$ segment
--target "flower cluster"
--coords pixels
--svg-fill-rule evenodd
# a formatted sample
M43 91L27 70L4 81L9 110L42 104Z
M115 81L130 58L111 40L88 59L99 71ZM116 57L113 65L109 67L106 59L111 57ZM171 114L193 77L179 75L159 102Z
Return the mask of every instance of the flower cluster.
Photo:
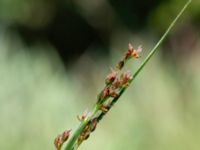
M90 136L90 133L94 131L96 127L97 124L101 119L110 109L114 103L114 102L120 95L120 91L128 86L130 82L133 78L130 71L126 71L120 74L119 76L120 71L122 70L123 66L128 59L133 58L139 58L139 54L141 51L141 46L139 46L137 50L134 49L130 43L129 46L128 50L125 54L122 60L117 64L116 68L112 69L114 68L109 69L111 70L109 74L106 77L105 82L105 86L98 96L98 99L96 104L98 107L98 113L92 116L88 117L87 116L88 114L88 112L86 111L80 116L78 118L79 121L85 121L83 120L87 117L88 121L87 125L85 126L83 130L79 136L77 141L77 145L79 145ZM122 65L120 67L120 64L124 64Z
M113 80L109 80L110 79L109 78L113 73L113 71L111 71L111 73L107 76L106 81L107 84L108 82L109 81L109 86L106 86L101 93L99 98L99 102L103 103L107 98L111 97L115 98L119 96L119 94L118 94L121 89L128 86L130 80L132 80L132 76L130 72L131 71L126 71L123 73L121 75L118 79L117 74L111 79ZM114 78L114 80L112 79Z
M128 60L132 58L139 58L142 50L142 47L140 46L136 49L135 50L131 44L129 44L128 49L124 56L119 62L116 66L115 69L111 69L111 73L107 76L105 81L106 85L105 86L98 96L98 98L93 110L89 115L86 111L83 115L78 117L78 118L81 122L80 126L78 128L70 139L68 143L65 148L65 150L76 150L84 140L86 140L90 135L90 133L94 131L98 123L119 99L120 97L124 92L133 80L133 76L135 78L145 66L153 55L154 55L158 48L174 26L177 21L191 2L191 0L188 0L180 11L176 17L169 26L165 32L157 43L152 49L151 51L136 71L132 77L131 73L128 71L124 72L120 75L118 75ZM57 136L54 142L55 146L56 146L57 150L60 150L63 144L68 138L71 130L66 131L62 134Z
M103 103L107 98L111 97L115 98L118 97L118 94L121 89L127 87L129 83L130 80L132 80L132 77L130 71L125 71L124 74L123 72L119 78L117 77L120 70L122 70L123 67L126 62L131 58L138 58L140 57L139 53L140 54L142 50L142 47L140 46L136 49L134 49L132 45L129 43L128 49L127 51L119 63L117 64L115 69L111 68L111 71L107 76L105 80L106 86L102 91L99 96L98 98L98 102Z
M125 71L120 74L120 72L122 69L125 63L131 58L139 58L139 54L142 50L141 46L138 47L138 49L134 49L132 45L130 43L127 51L124 56L118 64L117 64L115 68L111 68L111 69L110 73L106 76L105 82L105 86L98 96L98 99L95 106L96 106L96 110L91 114L90 115L86 109L82 115L78 116L78 120L82 122L86 123L84 127L76 140L75 145L73 145L73 149L78 146L85 140L86 140L95 129L97 125L97 124L101 119L110 109L118 99L120 97L121 93L124 89L128 87L133 78L130 72L131 71ZM57 150L61 150L60 149L63 144L68 138L71 130L67 130L69 131L66 131L62 134L57 137L54 142L57 149Z

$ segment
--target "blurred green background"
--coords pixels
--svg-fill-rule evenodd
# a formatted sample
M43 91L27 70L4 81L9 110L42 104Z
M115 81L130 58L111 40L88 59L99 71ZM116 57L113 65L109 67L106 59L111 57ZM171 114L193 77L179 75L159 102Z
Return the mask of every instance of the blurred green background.
M156 0L152 1L130 0L34 0L0 0L0 150L7 150L45 150L54 149L53 140L58 134L67 129L75 130L79 123L76 117L86 109L91 109L95 102L98 93L104 85L104 80L110 66L114 66L126 51L129 41L136 47L142 43L143 51L141 59L137 61L133 60L125 67L134 72L178 12L186 0ZM121 99L102 121L95 132L79 149L86 150L170 150L200 150L200 50L199 26L200 22L200 0L194 0L190 6L181 18L176 26L162 45L159 51L145 68L140 75L126 92Z

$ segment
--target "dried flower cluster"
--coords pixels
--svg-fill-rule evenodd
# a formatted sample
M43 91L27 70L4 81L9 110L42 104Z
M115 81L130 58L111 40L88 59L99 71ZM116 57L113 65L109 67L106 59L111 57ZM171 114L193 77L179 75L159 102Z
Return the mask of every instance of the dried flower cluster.
M138 47L138 49L134 49L132 45L130 43L127 51L121 60L116 66L113 70L113 68L109 69L111 70L109 74L107 76L105 80L105 86L98 96L98 99L96 104L97 110L95 113L90 116L88 115L88 111L86 111L80 116L78 116L78 120L82 122L84 122L87 118L87 123L78 137L75 146L74 144L74 148L79 146L84 140L86 140L95 129L97 124L101 119L110 109L113 105L120 95L120 91L121 91L129 85L129 83L133 78L130 71L126 71L118 75L122 69L125 63L131 58L139 58L139 54L142 50L141 46ZM57 149L58 150L60 150L64 142L68 139L70 130L65 133L65 132L57 137L54 142ZM63 135L67 135L67 138L63 138Z

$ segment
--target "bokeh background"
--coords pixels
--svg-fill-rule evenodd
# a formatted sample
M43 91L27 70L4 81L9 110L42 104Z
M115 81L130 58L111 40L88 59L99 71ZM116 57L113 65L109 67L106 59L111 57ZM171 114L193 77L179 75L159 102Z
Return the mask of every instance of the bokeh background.
M115 65L125 52L130 41L134 46L143 45L143 51L141 59L137 61L133 60L125 67L134 72L142 61L184 4L186 0L157 0L151 1L129 0L33 0L0 0L0 150L47 150L54 149L53 140L58 134L67 129L76 129L79 123L76 117L86 109L91 109L96 100L96 96L103 86L105 77L109 71L109 67ZM121 99L102 121L95 132L79 149L85 150L173 150L200 150L200 50L199 26L200 22L200 0L194 0L190 6L181 18L178 23L153 58L126 92Z

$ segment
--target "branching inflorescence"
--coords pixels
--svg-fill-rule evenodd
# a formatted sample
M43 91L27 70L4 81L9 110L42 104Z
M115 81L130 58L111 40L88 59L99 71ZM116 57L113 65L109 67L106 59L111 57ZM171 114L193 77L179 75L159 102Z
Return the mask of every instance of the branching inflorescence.
M76 150L84 140L88 139L88 138L92 132L96 129L96 127L99 122L118 100L120 97L129 86L130 84L136 77L150 59L156 51L159 46L165 38L178 19L180 17L191 1L192 0L188 0L188 1L170 25L166 31L155 46L153 48L149 54L133 75L132 75L130 71L122 71L123 68L127 61L133 58L139 58L143 47L139 46L136 50L131 44L128 45L128 49L124 56L122 58L117 64L115 67L110 69L111 70L109 74L107 76L105 80L105 86L101 92L99 94L97 98L97 101L94 107L93 111L90 112L86 110L81 116L78 116L78 120L81 122L79 126L72 136L69 140L65 148L65 150ZM57 150L61 149L63 144L68 140L71 130L67 130L62 133L63 134L58 135L54 141L55 146Z

